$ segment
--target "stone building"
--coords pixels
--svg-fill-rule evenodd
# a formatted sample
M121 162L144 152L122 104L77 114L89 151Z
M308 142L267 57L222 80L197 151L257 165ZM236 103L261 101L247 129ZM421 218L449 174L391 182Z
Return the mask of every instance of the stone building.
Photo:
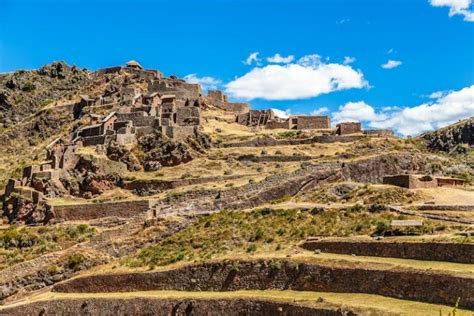
M225 95L222 91L218 90L209 90L208 93L207 97L214 100L215 101L223 103L227 103L228 101L227 95Z
M386 129L373 129L371 130L365 130L363 131L364 135L372 137L395 137L394 133L392 130Z
M130 60L130 61L126 63L126 67L128 68L139 69L137 70L142 70L143 68L138 62L134 60Z
M289 129L301 130L316 129L330 129L330 120L329 116L306 116L302 115L300 116L289 116Z
M456 178L425 175L403 174L399 175L392 175L383 177L383 184L388 184L411 189L422 188L435 188L441 186L460 186L464 185L464 180Z
M222 109L234 112L236 115L248 113L250 110L250 105L247 103L229 102L227 96L222 91L218 90L208 90L207 98L212 104L217 106Z
M250 110L249 112L236 115L236 122L240 124L252 127L265 127L268 122L275 119L276 117L273 111L271 110Z
M359 122L343 122L336 125L336 134L339 135L344 135L351 134L360 133L362 132L361 123Z
M289 129L289 119L284 119L276 117L275 119L268 121L265 127L267 129Z

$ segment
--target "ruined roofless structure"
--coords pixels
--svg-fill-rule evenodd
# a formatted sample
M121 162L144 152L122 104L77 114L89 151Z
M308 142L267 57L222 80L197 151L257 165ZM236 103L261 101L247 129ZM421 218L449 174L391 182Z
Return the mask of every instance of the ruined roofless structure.
M427 175L405 174L400 174L398 175L392 175L383 177L383 184L393 185L410 189L425 188L434 188L444 186L462 186L466 182L462 179L456 178L435 176Z
M136 142L139 137L151 133L156 130L160 130L163 134L174 140L179 141L195 136L200 124L200 100L202 96L199 84L190 84L173 76L164 79L160 72L155 70L146 70L137 62L132 60L127 63L125 67L115 67L98 70L97 75L109 75L114 72L126 74L133 77L136 82L146 83L147 87L145 91L137 85L129 85L125 87L110 86L102 95L91 96L82 95L78 108L80 113L98 106L104 108L109 107L113 110L100 120L91 118L91 124L81 127L74 132L71 137L74 142L86 146L107 144L114 141L121 145L126 145Z

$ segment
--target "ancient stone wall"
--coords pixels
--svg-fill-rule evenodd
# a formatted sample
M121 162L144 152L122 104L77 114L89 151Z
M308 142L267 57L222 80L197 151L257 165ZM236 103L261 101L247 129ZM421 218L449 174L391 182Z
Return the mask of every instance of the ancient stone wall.
M328 116L293 116L289 118L290 122L290 129L306 130L307 129L329 129L330 127L330 120ZM296 118L296 123L295 121Z
M196 135L197 131L197 126L162 126L162 133L168 137L176 141L181 141L185 140L189 137L193 137Z
M221 146L226 147L249 147L272 146L297 145L319 143L327 143L340 142L344 143L349 142L354 142L361 139L365 138L365 136L359 135L340 136L330 135L322 135L320 136L315 136L310 138L292 139L277 139L267 136L258 137L247 141L231 143L226 143Z
M118 121L129 121L133 122L133 126L137 127L148 126L154 126L156 118L152 116L148 116L146 112L140 111L136 111L138 112L124 113L118 113L117 115Z
M185 107L178 107L176 111L177 116L176 120L176 124L180 126L200 125L200 107L188 106Z
M107 136L103 135L101 136L95 136L87 137L83 137L82 140L84 146L92 146L99 145L107 143L106 138L110 138L110 136Z
M416 209L421 210L430 210L451 211L474 211L474 205L449 205L423 204L425 205L420 205L416 207Z
M394 133L392 130L384 129L378 129L374 130L365 130L363 131L364 135L370 136L373 137L394 137Z
M321 291L376 294L403 299L420 301L454 306L459 296L461 307L474 308L474 298L471 293L474 286L474 280L471 276L446 274L441 272L410 269L393 267L389 269L377 265L369 266L365 263L352 262L348 264L341 261L337 264L329 263L299 263L295 261L281 259L272 261L267 260L211 262L160 272L111 274L84 276L55 285L52 291L61 292L119 292L161 290L212 291L230 291L246 289L287 289L303 291Z
M106 217L114 216L128 218L148 211L149 207L149 200L139 200L137 201L111 202L103 203L86 204L66 205L60 205L50 206L50 209L53 214L53 217L57 220L71 221L78 220L88 220Z
M228 109L232 111L237 114L248 113L250 110L250 105L247 103L225 103L223 106L224 109Z
M267 129L289 129L289 121L287 120L282 120L280 121L276 120L272 120L268 122L267 123L265 127Z
M346 309L337 309L320 303L319 306L306 306L301 303L282 302L265 299L212 299L179 299L152 297L113 298L109 297L105 298L95 297L97 298L54 299L29 303L25 303L11 307L0 308L0 314L5 315L89 315L93 316L114 315L154 315L158 316L183 315L240 316L244 315L267 316L279 315L284 316L296 315L307 316L311 315L328 316L354 316L358 314Z
M474 244L470 243L423 242L383 241L351 241L329 240L321 240L315 241L311 240L302 244L301 247L308 250L314 250L319 249L324 252L343 254L354 254L364 256L388 257L410 259L425 260L444 261L474 264Z
M225 103L227 102L227 97L222 91L218 90L209 90L208 93L207 97L212 99L218 102Z
M418 188L437 188L438 184L436 179L430 176L426 176L404 175L394 175L392 176L387 176L383 177L383 184L394 185L411 189Z
M120 145L124 146L136 143L137 139L135 134L122 134L118 133L116 136L116 140L115 140L118 145Z
M156 179L150 180L136 180L124 183L122 187L127 190L140 191L151 191L160 192L166 190L192 185L199 184L221 181L236 179L243 177L242 175L233 175L229 176L221 176L207 177L187 179L171 180L160 180Z
M99 125L91 126L87 126L80 130L79 135L83 137L88 137L102 135L103 131L102 125L100 123Z
M362 131L361 128L361 123L359 122L346 122L342 123L336 125L337 128L336 133L339 135L343 135L350 134L359 133Z

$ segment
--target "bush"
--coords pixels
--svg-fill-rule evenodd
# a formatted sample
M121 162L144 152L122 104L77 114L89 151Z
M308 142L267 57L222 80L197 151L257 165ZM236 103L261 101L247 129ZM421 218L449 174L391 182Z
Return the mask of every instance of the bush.
M182 176L181 174L181 179L193 178L192 177L194 176L189 172L184 173Z
M246 252L248 253L252 253L256 251L257 249L257 248L256 244L250 244L247 248Z
M22 89L22 91L26 92L30 92L34 90L35 90L36 87L35 86L32 82L26 81L23 85L21 89Z
M79 270L80 266L84 261L84 256L81 254L72 254L68 259L67 264L66 262L66 267L74 271L75 271Z
M374 233L374 234L379 235L383 235L389 231L390 229L390 225L388 221L384 220L380 220L376 222L376 229Z

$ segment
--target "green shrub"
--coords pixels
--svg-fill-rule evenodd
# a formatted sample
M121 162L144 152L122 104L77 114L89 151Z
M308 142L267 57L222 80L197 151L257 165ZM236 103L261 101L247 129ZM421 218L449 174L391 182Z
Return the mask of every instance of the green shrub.
M247 248L246 252L248 253L252 253L256 251L257 249L257 245L252 243L253 244L250 244Z
M76 253L76 254L71 255L68 259L66 263L66 267L71 270L75 271L79 270L80 266L84 261L85 257L81 254Z

